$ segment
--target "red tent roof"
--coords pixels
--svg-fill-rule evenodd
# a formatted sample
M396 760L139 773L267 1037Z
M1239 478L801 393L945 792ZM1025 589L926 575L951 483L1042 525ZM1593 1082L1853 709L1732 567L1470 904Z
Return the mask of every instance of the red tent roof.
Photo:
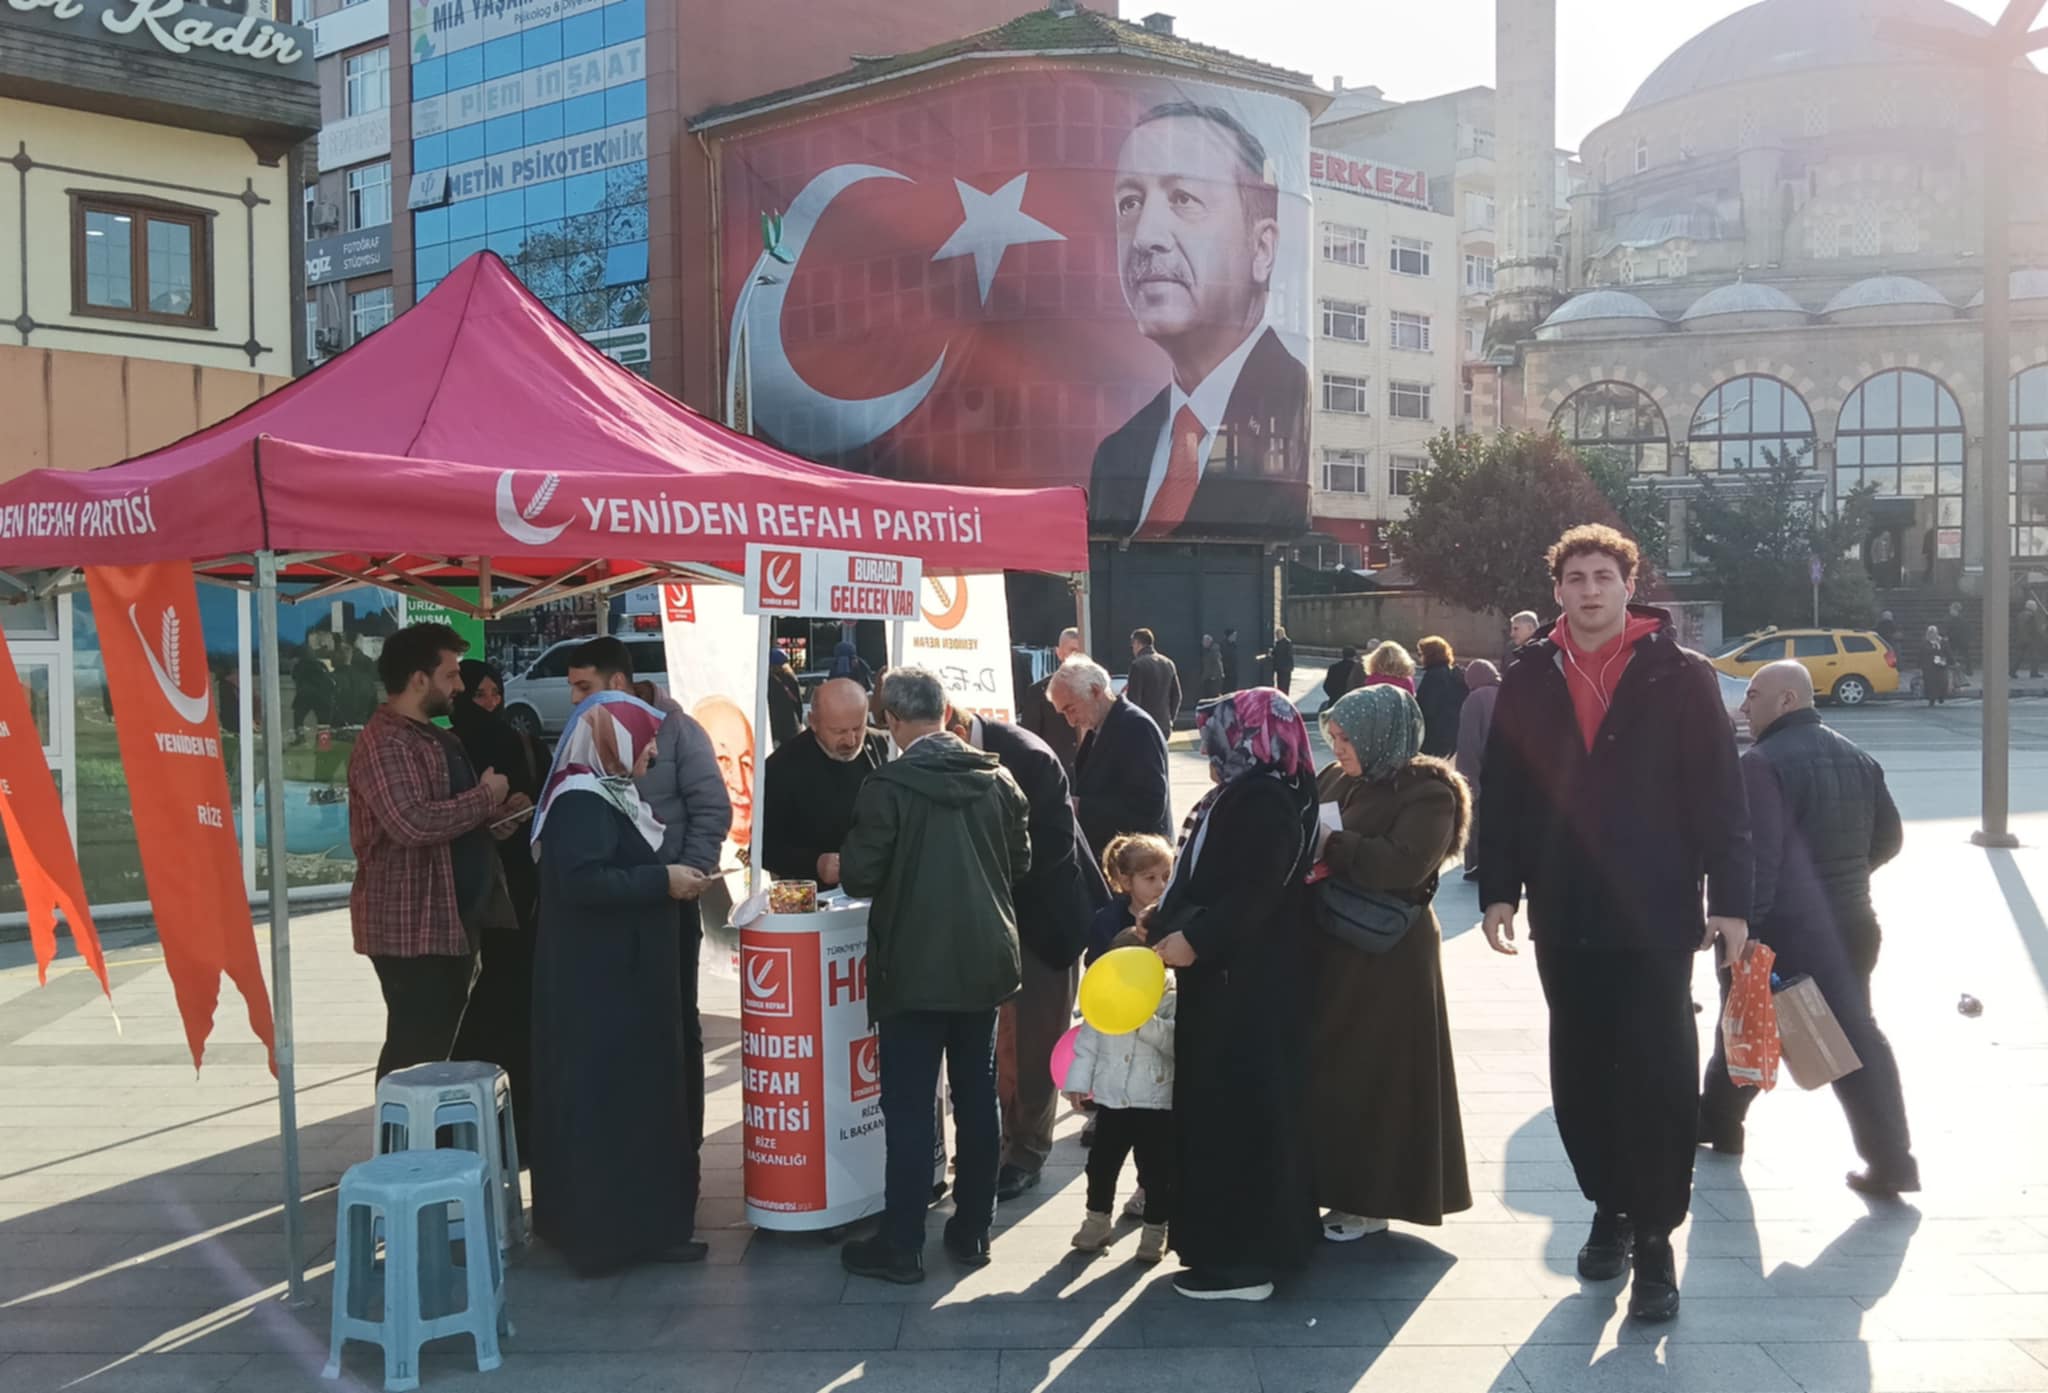
M738 569L748 542L805 544L917 556L933 567L1073 571L1087 569L1086 501L1082 489L996 490L889 481L812 464L712 422L602 355L552 315L492 253L468 258L413 310L341 356L226 420L151 454L93 471L36 470L0 486L0 566L11 570L220 558L262 550L392 558L489 558L501 573L544 577L587 562L693 563Z

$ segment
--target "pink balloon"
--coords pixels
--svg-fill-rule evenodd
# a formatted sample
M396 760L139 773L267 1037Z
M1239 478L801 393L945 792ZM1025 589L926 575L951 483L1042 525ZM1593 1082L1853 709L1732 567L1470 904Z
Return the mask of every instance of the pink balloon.
M1051 1076L1056 1088L1064 1089L1067 1077L1075 1061L1079 1025L1070 1028L1058 1041L1051 1054L1050 1067Z

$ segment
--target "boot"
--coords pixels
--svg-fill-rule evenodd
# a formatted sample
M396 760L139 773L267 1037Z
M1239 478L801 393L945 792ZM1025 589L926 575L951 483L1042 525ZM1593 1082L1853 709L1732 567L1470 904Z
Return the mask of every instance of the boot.
M1633 1255L1634 1276L1629 1303L1629 1317L1647 1323L1662 1323L1678 1316L1680 1302L1674 1256L1668 1235L1638 1236Z
M1143 1263L1156 1263L1162 1260L1168 1248L1168 1227L1165 1223L1153 1224L1149 1223L1144 1225L1136 1255L1136 1260Z
M1598 1210L1588 1239L1577 1256L1577 1270L1582 1279L1591 1282L1609 1281L1619 1277L1628 1270L1633 1243L1633 1229L1626 1216L1606 1210Z
M1109 1246L1113 1235L1113 1222L1110 1214L1089 1211L1081 1228L1072 1239L1072 1246L1080 1251L1093 1252L1100 1251Z

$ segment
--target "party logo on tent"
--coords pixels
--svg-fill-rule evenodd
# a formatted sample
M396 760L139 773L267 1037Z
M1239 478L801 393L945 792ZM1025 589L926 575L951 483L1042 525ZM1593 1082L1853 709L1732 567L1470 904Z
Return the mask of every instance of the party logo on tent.
M546 526L537 522L552 501L560 485L560 475L547 473L529 502L522 508L518 503L516 493L517 471L507 470L500 473L496 491L496 519L502 530L515 541L528 546L543 546L554 542L568 526L567 522Z
M185 724L196 725L205 720L210 710L212 692L210 682L203 679L197 694L186 693L180 683L181 637L182 625L175 607L166 607L162 612L157 645L153 646L140 622L136 606L130 605L128 614L156 682L165 700Z
M880 1090L879 1050L877 1036L869 1035L850 1041L849 1090L852 1102L860 1102L879 1096Z
M802 608L804 558L801 552L769 550L761 554L759 577L758 605L761 610L796 610Z
M743 1009L755 1015L783 1017L793 1017L795 1013L792 987L793 969L790 949L747 946L744 951L742 969Z

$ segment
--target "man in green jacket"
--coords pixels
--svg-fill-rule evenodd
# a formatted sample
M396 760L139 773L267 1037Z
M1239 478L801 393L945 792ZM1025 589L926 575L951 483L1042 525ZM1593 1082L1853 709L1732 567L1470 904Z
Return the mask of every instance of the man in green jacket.
M934 1102L942 1056L947 1064L957 1129L956 1212L945 1228L945 1247L956 1260L974 1267L987 1264L1000 1152L1000 1130L994 1056L998 1007L1020 990L1021 962L1011 886L1030 869L1029 802L996 757L968 746L943 728L947 699L938 678L924 669L890 670L880 691L887 725L902 756L870 775L857 797L853 827L841 847L841 882L849 894L869 898L868 1008L879 1038L882 1106L886 1134L885 1216L878 1236L846 1245L842 1264L854 1274L910 1285L923 1279L922 1253L935 1143Z

